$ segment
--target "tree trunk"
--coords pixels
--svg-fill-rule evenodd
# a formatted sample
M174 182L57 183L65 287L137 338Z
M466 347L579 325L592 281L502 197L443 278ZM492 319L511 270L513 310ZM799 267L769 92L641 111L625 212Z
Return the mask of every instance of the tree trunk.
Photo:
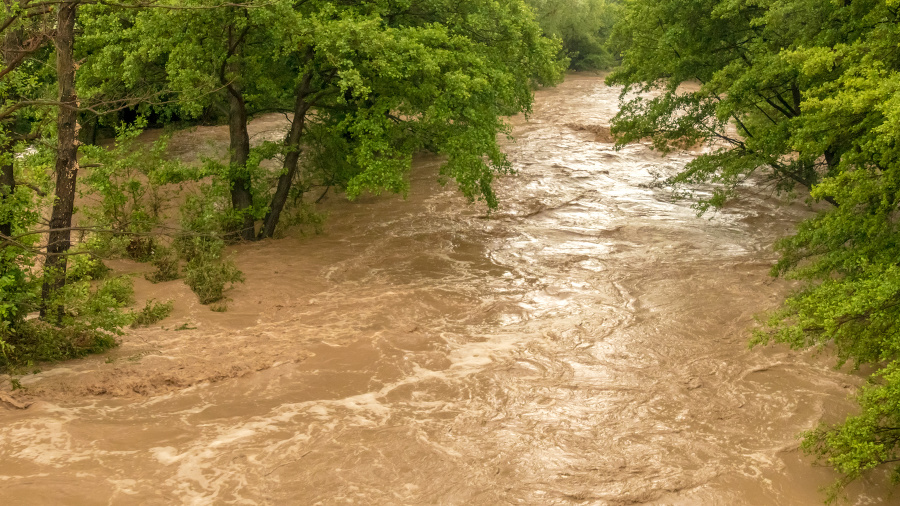
M230 166L233 174L231 184L231 197L233 209L242 213L242 221L240 228L236 231L242 240L252 241L254 237L254 220L249 210L252 206L251 180L245 169L249 155L250 145L249 136L247 128L247 116L245 104L240 92L235 93L229 92Z
M282 173L279 177L277 187L259 233L259 238L271 238L274 234L277 225L286 202L296 173L301 152L300 145L305 124L306 115L312 104L306 101L310 91L310 86L312 78L312 71L306 73L298 86L293 118L290 131L285 140L286 151L284 160Z
M44 265L44 282L42 288L42 299L41 316L46 318L49 310L55 309L56 322L60 321L64 310L62 306L50 307L51 301L56 292L65 285L65 277L67 262L65 254L71 246L71 228L75 197L77 170L77 99L75 87L74 32L77 2L67 2L58 5L58 20L55 41L57 52L57 71L60 103L57 124L58 145L55 169L56 175L55 199L51 215L47 248L47 255Z
M229 102L230 162L231 182L231 197L233 209L241 213L243 222L233 232L243 240L250 241L254 240L254 220L249 211L252 206L251 179L246 170L246 164L249 156L250 144L246 106L240 84L236 80L241 71L241 66L238 60L232 60L226 65L232 81L224 83L227 87ZM242 43L243 35L235 35L233 26L229 26L229 55L240 55L240 47Z

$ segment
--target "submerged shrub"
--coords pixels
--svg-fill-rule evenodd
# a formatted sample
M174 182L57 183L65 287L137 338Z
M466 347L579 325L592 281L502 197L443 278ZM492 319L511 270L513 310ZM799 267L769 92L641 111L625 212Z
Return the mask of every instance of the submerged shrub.
M204 188L201 195L190 196L181 208L181 221L185 234L176 238L174 245L180 257L187 261L184 270L185 283L198 295L201 304L209 304L224 299L225 286L244 281L242 273L237 268L233 260L223 258L225 246L222 214L216 210L222 197L214 186Z
M177 253L173 248L162 246L157 246L154 251L152 256L151 263L157 270L146 275L145 278L149 281L156 283L173 280L179 278L179 259Z
M91 304L90 310L96 312L101 312L103 309L102 304L109 304L109 308L120 308L134 303L134 291L132 281L128 276L119 276L103 281L98 287L93 296L88 298L88 303Z
M104 278L111 270L99 257L89 254L83 255L75 255L70 258L66 274L68 282L87 280L98 280Z
M0 369L13 369L18 366L26 366L41 362L52 362L81 357L94 353L100 353L115 347L117 343L114 334L98 329L90 329L80 325L59 327L40 320L35 319L22 322L8 339L4 354L0 352Z
M152 259L154 248L154 240L149 237L131 237L125 248L127 255L132 259L139 262L146 262Z
M188 262L185 268L185 282L198 296L201 304L209 304L223 299L226 285L244 281L243 275L231 258L226 259L222 258L224 250L224 241L209 241L204 237L195 237L191 244L192 257Z
M156 302L152 299L147 301L143 309L132 313L133 320L131 324L132 328L151 325L160 321L168 317L171 313L174 307L174 301L170 300L163 302Z
M122 276L106 280L94 286L87 280L68 283L57 295L53 305L62 304L65 309L61 321L52 323L34 319L21 321L6 330L4 338L5 344L0 351L0 369L7 370L40 362L50 362L82 357L88 354L103 352L117 345L116 336L122 333L121 328L131 322L131 316L122 309L133 302L133 289L130 278Z
M282 217L281 222L276 230L276 235L279 236L283 235L285 230L289 228L299 231L301 236L318 235L324 233L324 226L327 218L327 214L316 210L314 203L304 202L298 198L295 202L290 202L291 205L286 209Z

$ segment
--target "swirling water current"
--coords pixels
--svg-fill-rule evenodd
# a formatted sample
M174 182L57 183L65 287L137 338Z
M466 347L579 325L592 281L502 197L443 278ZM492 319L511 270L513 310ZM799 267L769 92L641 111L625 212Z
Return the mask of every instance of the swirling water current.
M151 347L137 359L165 363L180 352L209 356L208 344L236 351L220 354L223 367L241 367L241 357L277 354L279 349L303 349L302 358L273 362L257 371L148 396L57 397L23 410L0 411L0 504L550 504L791 505L819 504L835 474L799 453L797 435L823 420L836 421L852 410L851 395L860 378L833 369L831 357L773 347L747 349L753 315L776 306L790 286L767 276L775 257L770 245L810 212L802 203L786 203L749 185L735 202L716 214L698 217L688 203L649 183L684 166L699 150L662 156L640 142L617 150L597 134L617 111L619 89L605 87L601 76L572 75L560 87L539 91L532 116L512 119L514 139L505 145L517 174L498 181L501 209L489 215L435 182L439 159L417 158L409 198L365 196L357 201L327 200L328 223L325 235L277 240L235 248L248 281L234 290L230 310L194 330L154 329L139 335L148 340L165 336L185 349ZM888 504L883 485L864 481L849 490L850 504ZM78 367L60 374L78 377Z

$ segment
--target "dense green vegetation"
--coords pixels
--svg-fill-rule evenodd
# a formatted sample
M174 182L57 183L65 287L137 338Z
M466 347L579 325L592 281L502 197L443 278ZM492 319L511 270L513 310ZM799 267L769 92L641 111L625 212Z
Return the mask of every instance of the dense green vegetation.
M610 44L610 35L622 9L621 0L528 0L529 5L535 10L536 16L545 33L552 36L558 37L562 40L565 56L570 59L570 68L576 70L603 70L612 67L617 61L616 54Z
M140 0L125 2L18 0L0 4L0 288L0 369L108 349L126 324L147 325L171 311L168 303L150 303L141 311L125 311L133 302L128 278L110 278L101 260L117 255L154 264L149 281L165 282L182 277L203 304L225 311L226 287L244 278L225 252L226 243L272 238L283 225L304 222L318 230L322 220L311 207L312 197L332 188L353 198L364 192L406 192L412 155L423 150L443 155L442 180L454 180L467 199L497 207L492 179L511 168L496 139L508 131L504 117L530 110L535 85L551 85L561 78L565 63L558 40L545 37L530 8L520 0L371 0L360 2L265 0ZM202 122L229 124L230 149L194 168L167 157L167 135L151 145L135 140L150 123L172 129ZM290 124L282 141L251 144L247 126L254 114L284 112ZM112 147L94 146L102 131L116 134ZM179 217L166 213L180 202ZM79 194L87 204L74 206Z
M841 363L873 364L877 371L858 396L861 411L835 426L824 425L804 435L803 447L831 464L844 476L828 493L834 501L846 484L877 467L892 466L894 478L900 478L900 341L900 235L897 227L900 193L900 4L895 0L857 0L838 2L807 0L636 0L629 2L614 36L625 57L622 65L608 80L626 89L657 93L626 100L612 127L622 143L648 137L658 149L667 150L706 141L715 149L691 162L684 171L666 181L684 196L700 185L712 195L696 200L699 211L721 207L747 183L805 195L832 204L777 245L781 258L773 273L804 281L804 286L787 299L782 308L766 317L755 334L754 343L783 342L795 347L833 346Z

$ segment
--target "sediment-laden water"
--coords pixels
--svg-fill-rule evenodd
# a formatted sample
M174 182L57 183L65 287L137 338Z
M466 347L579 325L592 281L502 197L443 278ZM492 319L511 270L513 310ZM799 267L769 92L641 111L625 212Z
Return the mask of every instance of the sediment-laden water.
M671 174L697 154L689 152L662 157L639 143L616 151L599 132L616 111L618 91L604 86L600 77L574 75L558 88L539 91L533 116L514 119L516 141L507 147L517 174L498 183L503 208L490 216L434 182L438 159L417 160L410 197L365 197L352 203L332 198L325 206L330 214L326 235L270 241L235 248L248 281L233 290L228 313L214 313L195 303L180 281L138 287L146 297L179 297L176 314L159 328L133 332L113 355L58 366L21 379L37 401L27 409L0 410L0 504L649 504L796 505L821 503L819 489L836 478L828 468L815 467L797 451L797 433L849 413L857 377L830 369L832 359L777 347L749 350L747 329L755 313L774 307L789 287L766 275L774 259L770 244L809 212L802 204L787 205L750 188L737 202L713 216L697 217L687 202L674 202L666 191L649 187L655 173ZM851 504L886 504L884 485L864 482L850 490Z

